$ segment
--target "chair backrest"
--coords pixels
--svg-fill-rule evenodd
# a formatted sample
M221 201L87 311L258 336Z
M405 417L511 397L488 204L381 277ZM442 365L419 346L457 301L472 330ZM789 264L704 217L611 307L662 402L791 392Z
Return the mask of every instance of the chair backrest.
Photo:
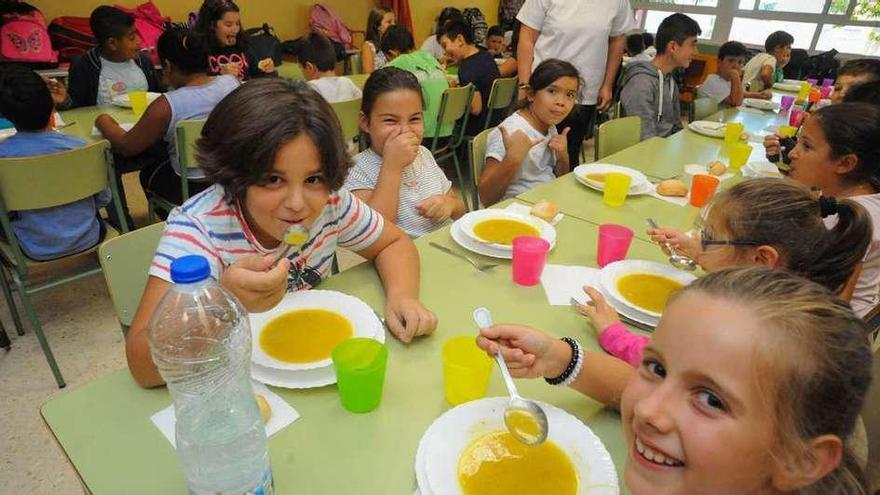
M492 127L484 130L475 136L471 142L471 153L470 158L473 196L472 203L475 209L479 209L479 202L478 185L480 177L485 165L486 148L489 134L496 128Z
M693 114L694 120L702 120L719 111L719 104L714 99L707 97L699 97L694 100L694 112Z
M277 67L276 71L277 70L279 77L290 80L304 80L305 76L299 63L288 62L290 63L284 63Z
M359 125L359 115L362 98L355 99L331 103L331 106L340 122L342 130L343 137L346 142L350 141L358 136L360 130Z
M469 113L472 95L475 88L471 83L463 87L453 88L446 89L443 94L438 114L438 127L447 124L453 124L464 116Z
M99 246L99 259L112 301L118 318L124 329L130 325L139 303L149 276L148 272L164 229L165 225L163 221L108 240Z
M188 169L198 167L195 155L195 143L200 135L206 119L200 119L198 120L182 120L177 123L175 129L176 135L175 144L178 160L181 167L180 181L181 183L181 194L182 202L187 201L189 197L188 182Z
M513 104L517 94L518 88L518 77L511 77L509 78L499 78L494 81L490 92L487 107L486 121L484 124L484 129L489 127L493 124L492 117L498 112L506 110Z
M597 158L601 159L612 154L639 143L641 135L641 118L637 116L630 116L611 120L599 126L597 149Z
M868 462L866 471L874 489L880 487L880 378L880 353L876 349L873 354L873 374L874 378L869 389L865 402L862 409L862 418L864 422L867 435L868 451Z

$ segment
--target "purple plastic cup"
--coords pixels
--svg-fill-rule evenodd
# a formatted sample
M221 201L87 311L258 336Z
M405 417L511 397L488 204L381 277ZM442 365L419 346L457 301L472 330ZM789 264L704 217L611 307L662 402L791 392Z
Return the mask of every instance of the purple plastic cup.
M812 86L817 86L818 84L818 79L807 79L806 81Z
M550 246L549 242L541 238L530 236L521 236L513 239L512 246L512 267L513 281L518 284L524 286L533 286L539 283L546 261Z
M604 224L599 226L599 235L597 249L597 263L599 267L603 267L607 264L625 259L627 253L635 233L625 226L614 224Z
M823 80L822 87L830 87L834 85L834 79L830 78L826 78L824 79Z
M780 102L780 108L781 112L788 112L791 108L795 100L795 96L791 95L782 95Z

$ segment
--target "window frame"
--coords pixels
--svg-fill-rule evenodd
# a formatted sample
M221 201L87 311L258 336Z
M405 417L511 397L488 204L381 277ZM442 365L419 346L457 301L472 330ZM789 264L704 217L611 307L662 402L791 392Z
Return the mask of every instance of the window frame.
M846 12L842 14L828 14L834 0L825 0L822 13L807 13L759 10L760 0L755 0L751 9L739 9L739 0L719 0L717 7L703 6L680 5L660 0L631 0L632 9L639 10L665 11L670 13L701 14L716 16L712 38L701 39L716 44L720 44L728 40L734 18L745 18L765 20L814 23L816 26L809 44L797 43L796 48L805 48L811 53L817 52L816 47L823 29L826 25L837 26L856 26L880 29L880 19L873 21L852 19L852 15L859 0L849 0ZM644 29L646 15L642 15L639 21L640 28ZM844 55L851 55L877 57L858 53L840 52ZM745 43L749 47L763 48L763 44Z

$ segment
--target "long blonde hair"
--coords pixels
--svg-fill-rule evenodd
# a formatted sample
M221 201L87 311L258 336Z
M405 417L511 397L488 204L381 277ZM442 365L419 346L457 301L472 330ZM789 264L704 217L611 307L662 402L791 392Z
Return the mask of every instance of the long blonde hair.
M758 266L727 269L712 273L695 281L680 293L699 292L741 304L758 320L764 332L755 343L755 387L762 392L765 402L773 413L778 449L774 454L808 455L808 442L818 436L828 434L838 436L844 443L843 457L839 466L824 478L796 492L803 495L864 494L868 491L865 475L855 458L848 441L853 431L871 379L871 355L865 323L843 302L822 286L785 272Z

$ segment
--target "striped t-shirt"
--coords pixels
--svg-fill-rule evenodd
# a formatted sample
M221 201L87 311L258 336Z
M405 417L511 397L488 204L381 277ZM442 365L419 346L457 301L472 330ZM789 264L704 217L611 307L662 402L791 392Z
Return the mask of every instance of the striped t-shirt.
M274 249L266 249L257 241L247 223L237 202L229 203L224 196L224 189L216 184L188 200L184 205L173 210L166 221L166 226L148 274L170 282L170 265L173 260L182 256L196 254L204 256L210 264L212 277L218 281L223 270L244 256L274 254L284 249L283 243ZM384 228L384 218L346 190L331 192L326 207L310 228L310 239L303 247L301 253L290 253L291 271L288 278L288 291L307 289L316 285L330 273L333 255L337 245L356 251L365 249L378 239ZM302 277L296 277L301 269Z
M420 146L416 159L402 171L397 217L397 224L410 237L416 238L435 230L449 222L438 222L421 216L415 208L417 204L431 196L447 194L452 184L437 164L432 154L427 148ZM376 190L383 158L370 148L355 156L355 163L346 180L344 187L350 191L365 190Z

